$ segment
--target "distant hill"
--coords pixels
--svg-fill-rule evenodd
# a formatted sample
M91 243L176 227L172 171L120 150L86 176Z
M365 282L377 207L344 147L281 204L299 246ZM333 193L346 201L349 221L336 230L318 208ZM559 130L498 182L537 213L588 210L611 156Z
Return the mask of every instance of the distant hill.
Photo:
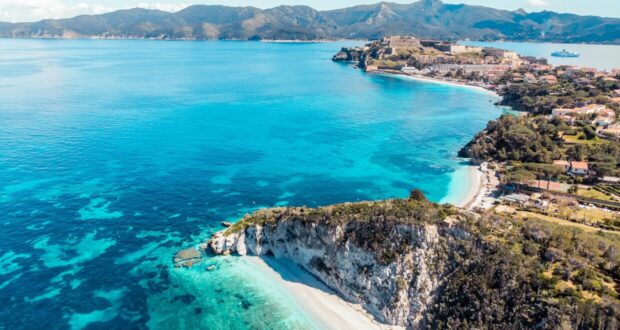
M607 43L620 44L620 19L557 13L551 12L527 13L523 10L509 11L479 6L445 4L438 0L424 0L410 4L397 4L384 2L372 5L364 5L335 10L319 11L307 6L282 6L264 10L252 7L238 7L195 5L175 13L137 8L117 11L100 15L85 15L67 19L47 20L30 23L0 23L0 37L29 38L73 38L80 37L178 39L253 39L292 39L305 40L347 38L372 39L389 34L413 34L421 37L453 39L536 41Z

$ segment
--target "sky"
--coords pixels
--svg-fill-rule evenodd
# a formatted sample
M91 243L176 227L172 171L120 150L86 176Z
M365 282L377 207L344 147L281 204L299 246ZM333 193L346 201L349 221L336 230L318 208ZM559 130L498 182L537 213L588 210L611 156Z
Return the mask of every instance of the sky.
M261 8L271 8L282 4L293 5L303 4L321 10L342 8L360 4L367 4L376 3L381 0L240 0L156 0L152 1L146 0L0 0L0 21L9 22L35 21L47 18L62 18L71 17L82 14L99 14L115 10L138 7L171 11L178 11L192 4L218 4L232 6L253 6ZM593 15L611 17L620 17L620 0L444 0L445 3L463 3L512 10L522 8L529 12L547 10L572 13L583 15ZM390 2L405 3L411 3L417 0L395 0Z

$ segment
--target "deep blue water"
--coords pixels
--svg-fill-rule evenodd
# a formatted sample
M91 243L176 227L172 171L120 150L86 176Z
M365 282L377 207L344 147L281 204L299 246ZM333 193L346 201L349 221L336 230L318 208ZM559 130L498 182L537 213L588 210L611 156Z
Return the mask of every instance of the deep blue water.
M462 166L456 156L458 149L502 111L492 104L498 98L485 92L364 73L329 59L344 43L306 44L276 44L249 42L189 42L57 40L0 40L0 328L14 329L149 328L171 329L200 327L214 329L274 328L312 328L312 323L279 290L266 284L239 259L219 258L206 261L218 269L207 273L204 264L191 270L173 268L170 260L177 250L197 244L221 228L221 220L234 219L258 207L278 205L323 205L331 203L406 196L409 190L418 186L434 201L448 197L451 178L466 186L466 178L454 174Z

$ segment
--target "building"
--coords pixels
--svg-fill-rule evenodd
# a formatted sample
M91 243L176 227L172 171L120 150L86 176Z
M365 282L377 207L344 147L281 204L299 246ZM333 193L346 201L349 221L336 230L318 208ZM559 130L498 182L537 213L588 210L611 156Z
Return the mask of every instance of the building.
M449 53L453 54L464 53L468 51L467 46L450 43L437 43L434 48L440 51Z
M554 165L561 166L564 170L566 173L570 168L570 163L568 161L562 160L555 160L553 163Z
M620 126L618 125L611 125L599 131L601 135L611 137L619 138L620 136Z
M605 105L594 104L590 104L582 107L576 108L556 108L552 110L552 115L555 116L580 115L596 114L603 113L607 113L607 109Z
M558 80L556 76L552 75L545 75L541 77L540 80L550 85L554 85L558 83Z
M556 108L552 110L552 116L557 117L562 117L571 116L575 114L576 113L576 109L572 108Z
M580 162L572 161L569 173L576 175L584 176L588 174L589 170L588 163L586 162Z
M516 194L510 194L500 197L500 201L501 200L509 204L517 205L522 207L526 205L527 205L528 202L530 198L528 195L524 194L518 194L514 193Z
M583 162L571 161L571 162L563 160L555 160L553 163L554 165L562 167L564 171L568 173L568 174L579 175L587 175L589 172L588 162Z
M548 60L544 58L539 58L532 56L522 56L521 58L525 61L531 63L529 64L542 65L546 66L548 64Z
M614 95L614 97L620 97L620 89L615 90L613 91Z
M523 80L527 83L534 83L538 82L538 79L532 73L526 72L523 78Z
M417 48L421 47L420 40L414 37L408 36L387 36L382 39L382 42L386 43L389 47L394 49L403 48Z
M599 116L598 115L594 121L593 120L593 125L597 126L606 127L613 124L615 122L615 118L611 117Z
M496 48L484 48L482 52L484 56L489 56L499 58L510 59L515 60L519 59L518 53Z
M601 126L605 127L614 124L616 120L616 115L614 111L610 109L606 108L597 113L597 117L596 118L593 122L593 124L597 126Z
M480 74L485 75L489 73L493 73L497 75L498 73L507 71L511 68L509 65L493 64L439 64L431 66L430 70L440 74L445 75L449 72L455 72L461 70L466 74L476 72Z
M417 68L413 67L409 67L408 66L401 68L401 70L403 73L410 74L419 74L420 72Z

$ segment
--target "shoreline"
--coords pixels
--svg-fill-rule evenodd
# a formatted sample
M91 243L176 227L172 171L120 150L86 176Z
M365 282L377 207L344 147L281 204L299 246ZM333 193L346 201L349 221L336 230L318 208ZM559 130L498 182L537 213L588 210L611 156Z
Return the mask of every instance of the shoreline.
M494 199L492 195L495 190L497 190L499 184L495 176L495 171L489 169L487 162L476 166L470 163L465 166L468 172L469 182L466 193L459 196L451 201L452 196L446 195L439 203L451 203L455 206L464 209L471 210L479 207L487 209L492 207ZM383 71L379 70L367 72L392 77L455 87L467 88L479 91L495 97L501 97L497 90L469 84L461 82L417 75L412 75L401 72L391 71ZM459 178L452 177L448 192L450 194L450 187L453 183L452 181Z
M479 179L477 192L474 197L469 200L462 208L472 210L476 208L490 209L493 205L496 199L493 195L498 189L500 183L497 178L495 170L489 168L488 163L482 163L476 170L479 176Z
M473 165L465 165L465 171L467 171L467 177L468 181L467 188L464 194L459 194L452 202L454 206L461 208L467 209L469 205L471 205L479 194L482 189L483 185L483 176L478 166ZM445 198L440 202L449 203L450 195L446 196L448 200ZM462 178L452 177L450 185L452 185L454 180L458 180ZM450 194L450 186L448 192Z
M437 78L418 75L410 75L402 72L390 71L383 71L380 70L376 71L365 71L368 73L373 73L391 77L400 77L411 80L450 86L468 88L479 91L482 91L486 93L497 97L501 97L497 91L493 89L487 88L481 86L473 85L461 82Z
M361 305L348 302L304 269L291 261L271 257L241 256L261 274L268 277L290 296L297 306L306 313L317 328L322 329L359 329L400 330L405 328L380 323L375 320L372 315L365 311Z

